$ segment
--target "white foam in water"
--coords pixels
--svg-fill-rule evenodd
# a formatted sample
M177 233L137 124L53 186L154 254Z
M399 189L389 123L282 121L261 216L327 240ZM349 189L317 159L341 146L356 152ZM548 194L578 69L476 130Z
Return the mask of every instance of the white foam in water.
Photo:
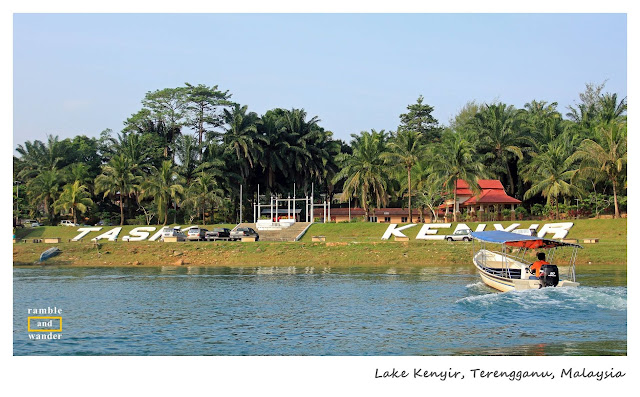
M611 310L626 311L627 305L626 288L622 287L595 288L591 287L578 287L576 288L547 288L535 290L512 291L503 293L496 292L487 294L474 295L457 300L456 303L469 304L478 304L486 307L495 304L512 304L523 307L529 308L533 306L562 308L567 309L582 309L594 307ZM468 289L480 292L486 291L482 282L466 285Z
M627 311L627 295L626 288L622 287L604 287L600 288L584 287L575 288L557 289L556 293L563 296L564 300L583 306L589 305L602 309L606 309L620 311Z

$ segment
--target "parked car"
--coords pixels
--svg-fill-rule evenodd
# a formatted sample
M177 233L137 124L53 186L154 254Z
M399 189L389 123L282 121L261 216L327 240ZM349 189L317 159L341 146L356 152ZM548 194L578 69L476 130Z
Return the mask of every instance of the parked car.
M112 225L114 224L109 221L104 220L100 220L95 226L114 226Z
M28 227L37 227L41 226L39 222L35 220L26 219L28 220L22 220L22 225Z
M205 239L208 240L212 240L220 238L229 238L230 236L231 230L227 228L215 228L211 231L209 231L205 233Z
M230 234L230 238L234 240L238 240L244 237L255 237L256 241L260 240L259 239L259 235L254 229L246 227L240 227L233 230L232 230Z
M162 230L161 239L162 241L166 237L177 237L179 241L184 241L186 237L184 233L181 231L179 227L164 227Z
M203 228L197 227L192 227L188 229L187 234L187 239L190 240L200 241L205 239L206 233L208 230Z
M70 220L63 220L60 222L60 226L69 226L73 227L78 226L77 224Z
M473 238L470 233L471 233L471 229L462 229L458 230L456 230L453 234L447 235L445 236L445 240L450 241L471 241Z

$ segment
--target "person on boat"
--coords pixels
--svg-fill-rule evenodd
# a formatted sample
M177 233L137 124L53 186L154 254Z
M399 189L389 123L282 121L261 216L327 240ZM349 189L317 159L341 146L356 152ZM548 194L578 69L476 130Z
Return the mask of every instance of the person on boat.
M543 265L549 265L549 262L546 262L546 258L545 253L541 252L540 251L537 255L538 260L531 265L530 268L530 272L533 272L535 269L535 273L536 277L540 277L540 270Z

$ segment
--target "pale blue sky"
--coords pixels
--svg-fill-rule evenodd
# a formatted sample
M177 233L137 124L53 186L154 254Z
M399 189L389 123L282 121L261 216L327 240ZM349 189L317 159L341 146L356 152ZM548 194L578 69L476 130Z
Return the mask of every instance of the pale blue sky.
M323 127L334 132L335 137L349 141L349 134L371 129L397 129L400 114L421 95L435 108L434 116L444 125L468 101L490 102L496 99L520 107L532 100L558 101L561 112L576 101L586 82L607 82L606 91L627 96L627 19L625 14L15 14L14 19L14 145L55 134L63 138L81 134L96 136L106 127L119 132L125 119L140 109L145 92L188 83L214 85L233 94L232 99L260 114L275 107L304 108L310 116L319 116Z

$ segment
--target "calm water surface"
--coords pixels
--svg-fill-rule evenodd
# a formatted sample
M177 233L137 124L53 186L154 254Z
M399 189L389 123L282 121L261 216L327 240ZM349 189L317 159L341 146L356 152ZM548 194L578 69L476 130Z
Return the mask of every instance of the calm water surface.
M87 268L35 267L14 269L14 355L476 355L627 355L627 304L626 267L582 268L578 276L582 286L575 289L547 289L521 292L499 293L483 285L472 267L374 268L343 269L286 267L236 268L170 267L158 268ZM63 330L60 340L31 340L27 331L28 308L62 308Z

